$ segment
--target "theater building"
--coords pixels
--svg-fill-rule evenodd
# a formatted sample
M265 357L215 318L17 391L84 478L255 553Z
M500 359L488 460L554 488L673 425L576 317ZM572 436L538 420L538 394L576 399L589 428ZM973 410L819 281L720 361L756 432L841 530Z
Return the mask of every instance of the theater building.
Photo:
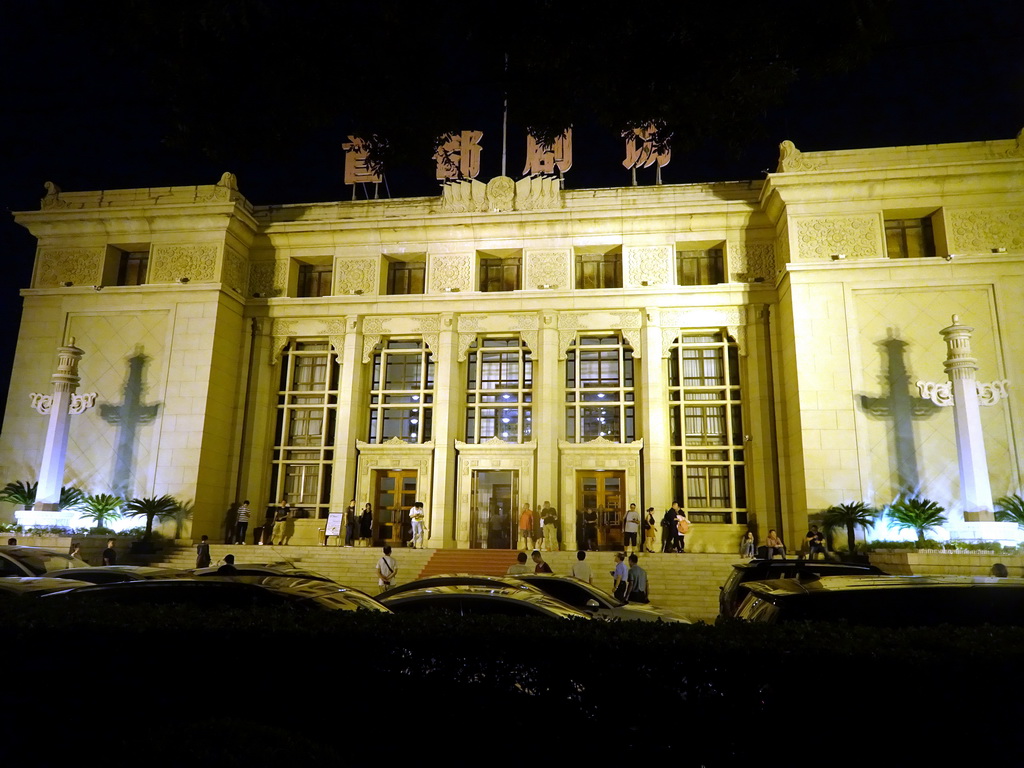
M22 291L24 310L0 450L1 481L36 477L47 421L30 408L29 393L47 390L57 348L72 337L83 351L81 390L97 392L97 406L72 418L65 481L92 492L194 499L191 532L218 534L234 505L247 498L258 511L284 497L307 517L296 521L296 542L313 543L328 514L369 502L375 511L375 543L401 543L403 515L415 499L425 502L429 547L515 547L519 509L556 507L563 546L576 546L580 516L587 507L599 512L601 546L620 545L622 515L630 503L662 511L677 499L695 523L694 550L733 552L747 526L801 538L809 516L840 501L890 502L900 491L916 491L938 501L963 523L952 410L925 402L914 382L945 380L942 330L954 314L972 328L979 381L1010 380L1009 397L980 411L994 496L1020 490L1024 405L1024 140L803 153L784 141L777 171L759 180L564 191L549 177L449 183L438 197L252 206L229 173L214 185L66 193L51 185L40 209L15 216L39 240L32 283Z

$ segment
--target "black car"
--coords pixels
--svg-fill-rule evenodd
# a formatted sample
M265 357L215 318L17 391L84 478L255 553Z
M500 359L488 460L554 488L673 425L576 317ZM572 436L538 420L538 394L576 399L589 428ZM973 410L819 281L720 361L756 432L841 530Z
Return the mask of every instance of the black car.
M336 583L331 579L310 569L300 568L286 562L279 563L237 563L229 567L233 568L230 575L235 576L271 576L294 577ZM204 568L194 569L187 573L195 578L221 577L226 574L220 570L222 566L212 566Z
M67 590L70 587L90 585L84 581L74 581L64 578L36 577L0 577L0 600L28 596L37 597L52 592Z
M418 579L390 588L387 592L388 598L402 593L427 588L446 586L459 586L472 585L490 587L497 589L506 587L534 591L542 594L542 590L533 589L520 580L521 573L514 576L492 576L479 574L459 573L439 574Z
M598 587L570 576L551 574L516 574L514 578L524 582L569 605L603 619L616 620L662 621L680 623L691 623L687 618L670 610L646 604L625 602Z
M94 584L104 584L140 580L178 578L187 578L190 574L186 571L182 571L152 566L115 565L111 566L93 566L82 568L74 568L49 572L47 576L60 579L70 579L87 582Z
M397 594L386 593L380 597L382 603L396 613L444 613L457 616L498 615L522 618L573 619L589 620L592 616L534 589L519 586L466 584L441 586L415 589Z
M0 546L0 577L45 576L51 571L89 567L85 561L69 554L48 548L13 545Z
M737 612L737 617L750 622L779 623L802 621L840 621L855 625L890 627L936 626L945 624L963 626L987 624L1015 626L1024 626L1024 579L957 576L874 576L832 576L814 580L783 579L746 583L747 594Z
M756 559L746 563L733 564L732 571L719 591L720 617L733 617L746 594L744 586L747 582L777 579L806 578L815 578L819 576L864 575L885 575L884 571L873 565L830 561L791 559L774 559L770 560Z

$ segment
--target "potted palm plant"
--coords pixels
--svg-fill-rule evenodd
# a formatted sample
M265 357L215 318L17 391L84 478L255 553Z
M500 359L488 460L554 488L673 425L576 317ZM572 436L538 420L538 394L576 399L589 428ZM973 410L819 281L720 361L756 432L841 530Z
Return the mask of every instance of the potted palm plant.
M160 497L133 498L123 505L124 515L134 517L146 517L146 523L145 530L141 541L133 542L131 548L132 554L151 554L156 551L152 543L152 531L154 520L162 520L175 517L180 508L180 503L173 497L166 494Z
M15 481L6 484L0 492L0 501L11 503L22 509L28 509L34 506L38 483L34 482L31 483L19 481Z
M895 524L898 530L915 530L919 547L923 546L926 540L925 534L946 524L947 519L944 515L945 509L936 502L920 497L898 497L885 510L887 515Z
M1024 527L1024 498L1018 494L1012 494L999 498L995 504L995 517L998 522L1009 522L1016 523L1019 527Z
M110 530L108 523L121 518L120 508L125 503L122 498L109 494L94 494L85 497L80 513L81 517L95 522L95 528L101 533L105 533Z
M848 550L847 558L852 562L867 562L866 556L856 554L855 532L858 526L865 529L873 528L880 511L861 501L844 503L830 507L822 513L822 523L826 534L830 534L837 530L845 529L847 534Z

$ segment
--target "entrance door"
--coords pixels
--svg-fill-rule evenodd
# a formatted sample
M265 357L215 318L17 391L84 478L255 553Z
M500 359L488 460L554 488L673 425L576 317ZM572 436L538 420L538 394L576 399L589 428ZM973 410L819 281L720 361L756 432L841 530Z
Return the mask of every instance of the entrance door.
M416 470L375 470L374 514L375 546L389 545L400 546L411 539L411 526L407 512L416 500L416 486L417 474Z
M517 521L516 516L518 493L518 470L473 470L472 476L470 523L470 548L511 549L515 543Z
M588 509L594 509L598 516L598 548L608 550L621 550L623 544L622 525L625 508L625 471L606 471L584 470L577 472L577 497L578 503L577 518L582 521L584 512ZM581 536L579 544L582 548L587 541Z

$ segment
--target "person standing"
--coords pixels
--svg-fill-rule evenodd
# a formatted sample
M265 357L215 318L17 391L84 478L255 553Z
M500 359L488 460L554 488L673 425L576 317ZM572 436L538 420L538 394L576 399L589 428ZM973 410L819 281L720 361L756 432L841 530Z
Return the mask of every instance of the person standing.
M543 525L543 541L547 551L559 551L559 545L557 531L557 511L546 501L542 510L541 517Z
M627 553L631 551L636 552L638 533L640 527L641 519L640 515L636 508L636 504L632 503L623 519L623 529L624 549Z
M244 545L246 535L251 513L249 506L250 502L247 498L238 508L236 512L236 524L234 544Z
M287 529L289 520L291 519L291 510L287 503L282 499L281 504L277 509L275 513L273 533L273 543L281 547L287 543L288 533Z
M206 568L211 565L211 558L210 547L207 535L202 535L200 543L197 546L196 569Z
M571 574L573 577L590 584L592 583L592 570L590 564L586 562L586 552L582 550L577 552L577 563L573 564Z
M680 510L676 519L676 526L678 538L678 546L677 551L680 553L685 553L685 536L690 532L690 523L684 511Z
M81 559L81 545L76 542L72 542L69 552L69 557Z
M532 559L535 565L534 572L540 574L548 573L547 574L553 573L551 567L543 560L542 553L538 550L534 549L532 553Z
M586 543L586 549L589 551L598 551L598 515L595 509L587 507L583 516L584 536Z
M521 545L516 548L524 550L531 549L533 542L533 513L528 503L523 505L519 520L518 532L521 540Z
M386 592L392 585L397 572L397 561L391 556L392 550L391 546L384 545L381 558L377 561L376 572L378 578L379 592L382 593Z
M423 504L419 501L415 501L409 513L412 529L412 548L417 548L417 542L420 549L424 549L424 528L425 512Z
M628 577L628 571L625 562L625 555L622 553L616 553L614 571L610 572L613 578L613 593L615 597L621 600L625 600Z
M625 599L630 602L645 603L649 603L648 594L648 580L646 571L638 565L638 556L632 553L629 557L629 566L627 580L627 586Z
M654 512L654 507L648 507L643 517L644 547L647 553L655 553L656 539L656 529L657 523Z
M116 565L117 557L115 549L116 540L112 538L107 540L107 544L102 553L102 566L111 566Z
M352 498L345 512L345 532L344 547L352 547L355 536L356 520L356 500Z
M361 546L368 547L371 545L373 536L373 517L371 504L368 501L364 506L359 519L359 530Z
M679 543L677 529L677 519L681 512L678 501L673 501L671 506L665 513L662 519L661 523L663 531L663 546L662 551L666 553L677 551Z

